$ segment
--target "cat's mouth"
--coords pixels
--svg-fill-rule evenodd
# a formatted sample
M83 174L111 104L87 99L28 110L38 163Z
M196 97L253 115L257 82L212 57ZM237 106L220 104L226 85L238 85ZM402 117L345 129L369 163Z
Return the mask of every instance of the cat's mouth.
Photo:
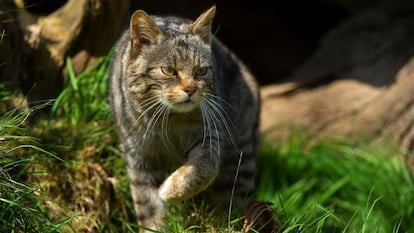
M181 101L177 103L176 104L180 106L180 105L183 106L187 106L196 105L196 104L195 102L190 99L192 98L188 98L188 99Z
M193 103L189 97L188 99L181 102L178 104L192 104Z
M190 112L197 108L199 105L199 103L198 102L191 99L192 98L187 98L187 99L176 102L172 104L171 108L173 111L185 113L186 112Z
M191 112L200 107L200 105L203 101L203 97L201 92L196 91L196 92L191 95L188 95L182 92L178 92L177 94L166 99L171 110L175 112L180 112L182 113Z

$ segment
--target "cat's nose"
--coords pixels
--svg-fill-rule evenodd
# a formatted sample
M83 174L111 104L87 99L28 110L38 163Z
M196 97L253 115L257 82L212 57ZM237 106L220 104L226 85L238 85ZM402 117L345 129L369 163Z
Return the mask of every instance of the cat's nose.
M192 96L197 90L197 88L194 84L191 84L187 85L184 89L184 91L189 95L187 96Z

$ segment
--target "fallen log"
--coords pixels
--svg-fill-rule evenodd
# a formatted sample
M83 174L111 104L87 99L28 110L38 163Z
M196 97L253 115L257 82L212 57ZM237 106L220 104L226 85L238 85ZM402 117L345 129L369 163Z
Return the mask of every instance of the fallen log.
M284 82L262 87L262 105L261 130L264 140L272 142L286 137L292 126L300 126L306 128L309 135L352 137L362 134L368 134L375 138L387 137L394 143L401 146L407 155L411 167L414 171L413 153L414 149L414 43L414 30L414 15L408 12L414 12L413 3L395 8L373 9L349 19L326 35L314 55L295 70L292 75L286 78Z

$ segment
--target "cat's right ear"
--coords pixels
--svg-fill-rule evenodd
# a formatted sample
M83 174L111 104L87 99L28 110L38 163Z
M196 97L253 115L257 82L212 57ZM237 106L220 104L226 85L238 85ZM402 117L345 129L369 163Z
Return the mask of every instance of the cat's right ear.
M130 22L130 34L131 38L132 52L133 56L137 56L140 52L141 45L150 44L156 41L159 34L161 34L161 31L155 23L147 13L141 10L137 10L132 14Z
M216 8L217 7L213 6L201 15L191 24L190 24L188 28L191 33L198 34L202 38L204 42L209 43L211 42L212 36L211 31L214 15L215 17Z

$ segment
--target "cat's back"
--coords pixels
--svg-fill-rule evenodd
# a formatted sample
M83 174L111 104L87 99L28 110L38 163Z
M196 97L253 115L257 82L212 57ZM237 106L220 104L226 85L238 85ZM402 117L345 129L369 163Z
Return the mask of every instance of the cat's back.
M238 125L251 125L257 128L260 108L260 97L258 85L254 76L242 61L228 48L218 39L214 38L212 45L212 49L214 68L216 73L215 80L216 85L215 88L216 94L226 102L222 106L227 108L227 113L232 117L233 124ZM238 127L239 130L245 127ZM252 130L256 132L256 128Z

